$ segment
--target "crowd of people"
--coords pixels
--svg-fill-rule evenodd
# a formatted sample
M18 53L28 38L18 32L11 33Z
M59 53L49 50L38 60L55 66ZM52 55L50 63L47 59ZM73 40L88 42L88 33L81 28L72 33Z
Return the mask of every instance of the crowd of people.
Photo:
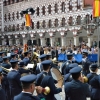
M84 43L83 43L78 46L59 47L59 46L54 47L46 46L42 47L38 46L27 46L27 44L23 45L25 46L20 45L6 46L0 46L0 66L1 64L0 71L0 100L57 100L55 96L55 94L62 92L62 85L60 85L56 86L56 84L61 80L55 80L51 72L52 67L53 68L59 70L59 71L63 77L63 81L65 96L65 100L86 100L87 97L89 97L93 100L100 100L100 75L97 75L98 69L98 65L95 63L90 62L88 58L88 54L94 54L98 53L98 47L95 45L90 48ZM80 53L84 56L81 63L82 67L80 67L75 59L73 61L73 54L77 54ZM63 53L67 55L67 61L63 62L62 61L62 65L59 64L59 61L57 61L59 53ZM33 68L27 68L28 64L33 64ZM32 94L36 90L37 95ZM45 90L47 86L49 89ZM87 81L84 79L87 78Z

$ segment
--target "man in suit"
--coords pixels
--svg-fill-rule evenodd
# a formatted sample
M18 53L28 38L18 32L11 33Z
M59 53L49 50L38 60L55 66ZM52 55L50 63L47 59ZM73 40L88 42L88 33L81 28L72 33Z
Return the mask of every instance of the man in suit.
M25 52L24 55L24 59L22 60L24 63L26 67L28 64L29 63L31 63L30 58L29 60L30 54L29 52Z
M55 99L54 94L57 94L61 92L63 90L61 88L57 88L55 87L54 78L53 80L52 76L51 76L47 73L50 71L51 63L53 63L49 60L46 60L42 62L43 68L43 72L41 72L41 73L37 75L36 85L38 86L42 86L44 89L47 85L50 89L50 93L47 95L43 94L46 99L47 100L56 100L56 97Z
M1 82L3 77L2 74L2 68L0 68L0 100L6 100L6 96L5 92L2 87Z
M91 63L89 59L88 58L88 51L86 50L84 50L83 53L82 65L83 69L83 73L86 77L88 73L89 75L90 72L89 67Z
M27 75L20 78L21 84L22 82L22 87L23 91L18 95L14 97L14 100L45 100L43 96L41 96L41 93L43 89L41 88L43 87L35 87L35 85L36 75L32 74L31 75ZM38 96L33 96L33 93L35 89L36 88Z
M18 95L21 91L22 89L20 79L21 76L19 72L18 71L19 66L18 65L18 61L16 60L12 60L10 61L12 68L12 70L8 73L7 78L9 83L11 94L11 100L13 100L14 96Z
M72 68L70 71L71 74L73 79L71 82L67 82L65 85L65 94L67 98L68 96L68 100L86 100L86 97L90 97L91 96L91 92L90 92L88 84L84 83L84 80L82 76L81 75L81 70L83 70L79 67L74 67L76 68Z

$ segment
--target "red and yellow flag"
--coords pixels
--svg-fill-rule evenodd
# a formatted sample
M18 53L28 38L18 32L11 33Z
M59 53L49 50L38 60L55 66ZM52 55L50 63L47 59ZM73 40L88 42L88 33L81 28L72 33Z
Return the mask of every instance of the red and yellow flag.
M100 15L100 0L94 0L93 5L93 17L99 17Z
M33 24L32 23L31 19L30 14L25 14L26 24L25 26L29 27Z

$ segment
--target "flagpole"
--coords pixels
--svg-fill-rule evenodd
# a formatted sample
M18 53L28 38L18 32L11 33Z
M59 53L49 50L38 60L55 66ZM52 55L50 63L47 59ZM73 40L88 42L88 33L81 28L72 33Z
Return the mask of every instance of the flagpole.
M100 66L100 55L99 44L100 46L99 41L100 39L99 34L99 17L97 17L97 25L98 29L97 27L98 40L98 66Z

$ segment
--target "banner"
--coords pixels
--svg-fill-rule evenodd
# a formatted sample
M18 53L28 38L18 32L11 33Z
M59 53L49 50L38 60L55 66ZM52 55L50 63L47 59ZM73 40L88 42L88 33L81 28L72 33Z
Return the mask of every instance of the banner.
M93 5L93 17L99 17L100 15L100 0L94 0Z
M29 27L33 24L32 23L31 19L30 14L25 14L26 24L26 25L24 26Z

